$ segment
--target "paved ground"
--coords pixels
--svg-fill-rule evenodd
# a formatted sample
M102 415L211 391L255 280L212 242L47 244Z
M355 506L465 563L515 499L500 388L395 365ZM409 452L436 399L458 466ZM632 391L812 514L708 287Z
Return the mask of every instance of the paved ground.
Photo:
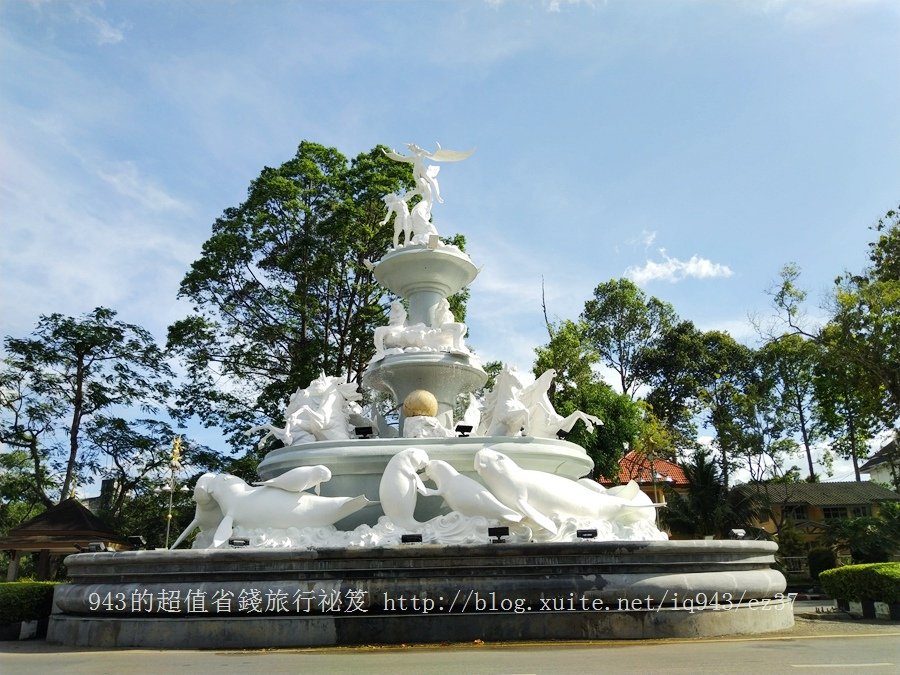
M621 673L654 672L677 673L716 672L732 673L831 672L896 673L900 672L900 622L853 620L841 613L815 611L825 603L813 601L795 605L796 623L792 629L759 636L700 639L487 644L483 643L391 647L367 646L352 648L234 651L88 650L49 645L44 641L0 642L0 672L19 675L65 673L71 675L133 672L150 673L289 673L304 672L369 674L374 673L551 673L555 675L602 670Z

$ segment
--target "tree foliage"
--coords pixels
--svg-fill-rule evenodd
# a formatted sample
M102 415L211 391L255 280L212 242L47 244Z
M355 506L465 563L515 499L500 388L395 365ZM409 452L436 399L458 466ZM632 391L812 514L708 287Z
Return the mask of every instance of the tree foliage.
M583 447L594 462L593 478L604 476L612 479L618 476L618 463L628 447L638 438L643 427L643 408L628 395L618 393L600 379L592 366L599 362L599 358L586 334L587 326L581 322L564 321L557 326L550 326L550 340L548 344L537 348L534 372L536 376L551 368L558 372L548 396L559 414L566 416L577 410L596 415L605 423L590 433L579 423L566 438Z
M4 338L6 355L0 374L0 442L20 452L13 457L25 478L22 496L29 495L45 506L50 506L69 497L79 481L88 479L95 465L91 454L85 452L85 436L109 417L131 407L153 415L163 409L170 394L172 372L165 360L165 356L146 329L116 320L116 312L105 308L98 308L78 319L57 314L41 317L32 335L26 338Z
M784 427L783 432L798 435L807 460L808 480L815 481L817 477L813 462L813 446L820 436L813 415L815 396L815 368L821 357L821 350L816 342L797 334L786 334L760 348L758 356L769 376L777 401L777 411Z
M702 367L706 359L703 335L690 321L681 321L666 330L644 350L637 369L637 377L651 388L645 398L655 417L671 431L675 443L682 448L693 447L697 432L696 418L701 410L701 385L707 379Z
M189 378L180 398L185 410L198 415L207 425L219 425L231 434L232 444L238 448L247 442L239 432L260 416L277 418L289 394L306 385L322 371L358 382L374 351L371 335L374 327L386 322L384 290L377 283L367 262L379 258L390 245L392 229L383 223L385 212L382 196L413 184L409 165L388 159L380 146L349 161L335 149L305 141L300 144L294 157L277 168L265 168L250 186L247 201L226 211L214 224L210 238L182 282L179 295L192 301L196 311L169 328L169 345L183 358Z
M594 291L594 297L586 302L581 317L586 326L586 334L592 346L605 365L613 369L619 377L622 392L634 398L636 392L641 383L637 377L643 352L677 319L672 306L654 297L647 298L643 291L628 279L614 279L598 285Z
M703 448L694 452L693 460L681 465L688 483L685 495L668 488L666 498L667 507L661 511L661 522L675 534L699 537L715 535L725 537L732 528L748 528L753 521L761 516L764 510L752 494L728 489L718 465Z
M873 229L880 235L870 245L869 266L859 274L844 274L836 280L834 315L830 326L825 328L840 335L840 356L853 364L865 381L865 386L878 393L881 422L892 426L900 416L900 298L900 210L889 210Z

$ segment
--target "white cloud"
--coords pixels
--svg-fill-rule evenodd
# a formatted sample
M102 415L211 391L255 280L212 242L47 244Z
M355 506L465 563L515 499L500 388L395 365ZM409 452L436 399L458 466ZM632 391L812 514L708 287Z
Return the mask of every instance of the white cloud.
M128 27L123 24L119 26L114 26L104 19L92 13L89 7L81 5L76 5L73 9L77 19L88 24L96 30L95 39L98 45L104 45L117 44L123 41L125 37L124 30Z
M728 266L710 261L695 254L688 261L683 261L676 258L667 256L664 249L659 249L664 261L660 262L649 260L641 267L629 267L625 270L624 275L639 285L659 280L666 281L673 283L689 278L705 279L710 278L726 278L732 276L733 272Z
M555 13L560 13L562 5L578 5L583 4L591 7L595 6L593 0L545 0L545 6L548 12Z
M648 248L655 243L657 236L657 231L650 231L646 229L642 229L640 235L637 236L626 241L627 244L636 246L640 245Z
M135 164L129 161L124 161L113 164L108 171L97 169L98 176L111 185L121 194L134 200L144 207L153 211L168 210L186 210L187 206L182 202L172 197L145 177L141 176Z
M758 0L743 0L741 4L746 11L770 16L779 17L784 21L785 25L800 29L810 29L833 24L872 7L896 5L884 0L766 0L762 3Z

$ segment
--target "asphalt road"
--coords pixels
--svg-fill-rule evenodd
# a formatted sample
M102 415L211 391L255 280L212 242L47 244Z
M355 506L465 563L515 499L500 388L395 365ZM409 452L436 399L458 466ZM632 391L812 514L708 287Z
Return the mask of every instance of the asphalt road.
M73 650L36 641L0 643L0 672L18 675L64 673L71 675L139 673L351 673L358 675L373 673L494 673L498 674L611 672L620 673L831 673L900 673L900 622L853 621L839 616L798 617L794 629L760 636L709 639L507 644L464 644L399 647L371 647L286 650L223 651Z

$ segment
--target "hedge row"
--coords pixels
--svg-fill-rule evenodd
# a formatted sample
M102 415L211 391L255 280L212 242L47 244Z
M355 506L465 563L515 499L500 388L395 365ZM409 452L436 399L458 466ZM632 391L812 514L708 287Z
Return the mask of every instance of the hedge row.
M55 583L51 582L31 581L33 582L10 582L0 583L0 624L34 620L49 616L51 612L53 595Z
M900 562L849 565L824 571L820 574L818 579L824 591L832 598L850 601L859 601L868 600L884 602L891 604L900 603Z

